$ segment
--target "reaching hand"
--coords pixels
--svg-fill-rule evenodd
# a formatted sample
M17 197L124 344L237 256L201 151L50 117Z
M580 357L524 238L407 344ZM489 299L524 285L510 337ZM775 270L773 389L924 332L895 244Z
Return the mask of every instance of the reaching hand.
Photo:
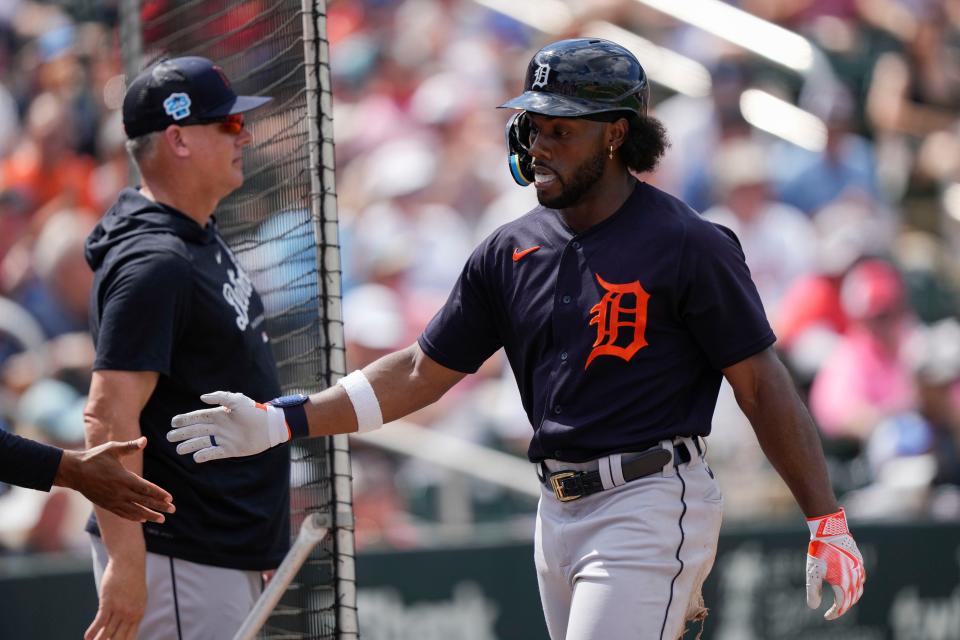
M859 600L863 593L865 574L862 556L849 531L843 508L839 512L816 518L808 519L811 535L811 539L808 546L806 581L807 605L814 610L821 604L822 583L824 579L833 587L834 597L833 606L825 613L824 619L833 620L843 615Z
M172 420L172 430L168 432L167 439L171 442L179 442L176 451L182 455L193 453L194 460L199 463L226 458L252 456L287 441L292 437L286 422L283 410L277 407L257 403L243 394L219 391L200 396L206 404L222 405L215 408L199 410L175 416Z
M127 470L120 462L120 458L131 455L143 449L147 442L145 437L127 442L109 442L85 451L64 451L54 483L77 490L92 502L126 519L141 522L148 520L160 523L164 522L163 513L171 513L175 510L170 494L156 485Z

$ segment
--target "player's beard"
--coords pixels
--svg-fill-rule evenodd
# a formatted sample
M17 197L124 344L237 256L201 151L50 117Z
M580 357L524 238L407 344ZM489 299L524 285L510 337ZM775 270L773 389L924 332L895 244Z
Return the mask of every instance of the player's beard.
M586 160L576 169L572 173L572 179L568 185L562 177L557 174L557 180L561 188L560 194L552 198L548 198L541 191L537 192L538 200L541 205L545 207L558 210L575 206L600 178L603 174L606 158L605 150L599 146L596 154Z

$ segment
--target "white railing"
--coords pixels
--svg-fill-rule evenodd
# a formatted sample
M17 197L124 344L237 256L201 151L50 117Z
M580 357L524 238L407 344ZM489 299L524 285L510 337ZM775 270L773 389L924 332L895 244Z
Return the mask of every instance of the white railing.
M382 429L364 434L352 434L350 438L368 445L428 462L442 468L460 473L468 477L478 479L531 498L539 498L540 490L534 466L525 459L505 453L405 421L393 421Z

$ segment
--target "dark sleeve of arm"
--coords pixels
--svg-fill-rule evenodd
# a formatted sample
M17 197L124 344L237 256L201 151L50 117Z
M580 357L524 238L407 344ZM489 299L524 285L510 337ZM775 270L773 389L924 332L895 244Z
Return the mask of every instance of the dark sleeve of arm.
M49 491L52 485L63 453L61 449L43 444L5 432L0 429L0 482L43 491Z
M739 242L733 232L721 226L709 223L691 226L685 239L679 275L680 312L684 322L713 367L719 370L738 362L765 349L775 342L775 336L768 322L757 290L752 280Z
M430 322L417 341L425 354L444 367L464 373L474 373L494 353L503 345L497 326L497 305L495 299L490 295L484 270L485 243L476 249L467 262L447 301Z
M191 268L186 259L172 253L151 253L136 258L116 267L111 278L105 283L98 334L95 370L154 371L169 375L174 342L183 325L192 286Z

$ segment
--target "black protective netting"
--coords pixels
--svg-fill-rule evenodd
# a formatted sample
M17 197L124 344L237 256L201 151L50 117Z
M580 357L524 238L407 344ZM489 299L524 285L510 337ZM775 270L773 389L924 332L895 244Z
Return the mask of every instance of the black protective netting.
M247 117L254 139L245 156L246 181L243 188L222 202L216 214L221 231L260 292L267 310L267 325L284 390L288 393L314 391L331 385L343 372L342 328L339 315L339 260L336 226L328 72L326 56L324 3L296 0L131 0L121 11L121 37L127 73L135 72L164 56L202 55L219 63L239 94L270 95L275 100ZM310 557L265 628L262 638L352 638L352 544L349 499L349 460L344 439L314 439L292 447L291 527L295 534L306 513L321 513L335 530Z

